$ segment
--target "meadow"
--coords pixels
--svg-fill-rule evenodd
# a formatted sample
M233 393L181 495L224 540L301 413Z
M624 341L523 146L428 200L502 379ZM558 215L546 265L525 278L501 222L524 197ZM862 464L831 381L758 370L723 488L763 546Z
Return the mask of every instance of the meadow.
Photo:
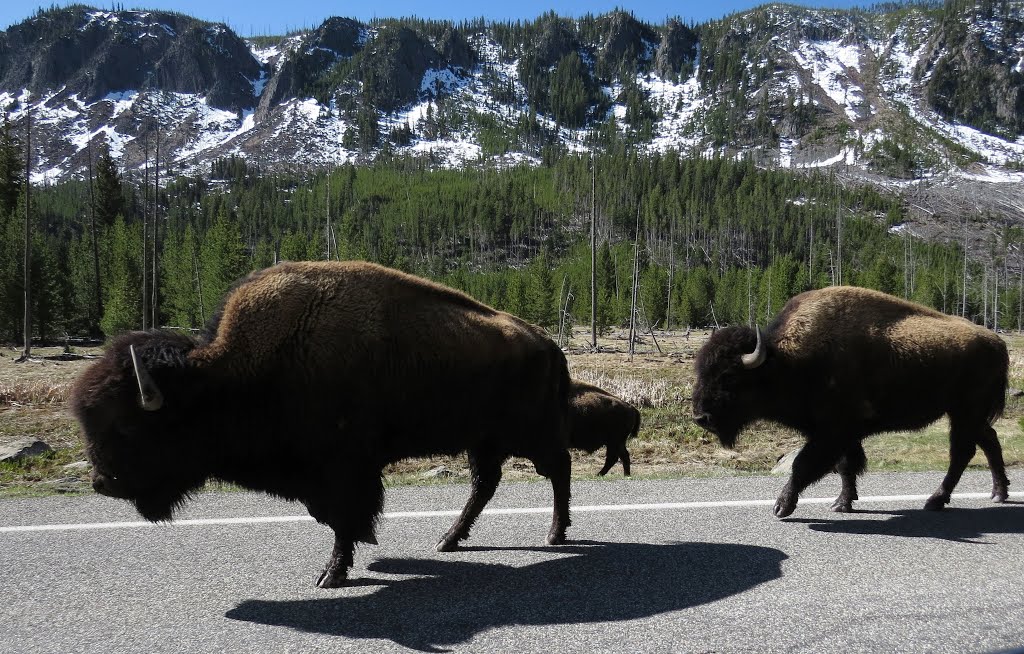
M780 458L803 444L799 434L769 423L758 423L742 434L735 451L720 447L714 437L692 423L690 404L694 373L693 358L710 333L706 330L662 332L642 335L631 358L628 352L628 339L624 330L613 330L598 338L598 352L589 351L589 330L579 325L568 340L567 355L573 377L598 385L635 404L642 413L643 423L638 438L629 442L634 478L768 474ZM43 440L54 449L52 453L18 462L0 462L0 497L90 492L89 471L82 449L78 427L68 409L67 399L72 381L103 351L100 347L34 347L32 361L18 363L20 348L0 346L0 446L27 438ZM942 420L919 432L880 434L865 440L869 471L944 471L948 462L947 424ZM1002 334L1010 349L1010 396L1004 416L996 424L1008 468L1024 465L1024 401L1015 396L1015 389L1024 388L1024 334ZM437 457L403 461L386 469L387 484L460 483L470 480L465 457ZM573 451L573 478L595 478L605 456L602 450L590 455ZM540 480L528 461L510 458L504 469L505 480ZM972 469L987 467L980 454L971 463ZM622 474L618 464L608 475L614 479Z

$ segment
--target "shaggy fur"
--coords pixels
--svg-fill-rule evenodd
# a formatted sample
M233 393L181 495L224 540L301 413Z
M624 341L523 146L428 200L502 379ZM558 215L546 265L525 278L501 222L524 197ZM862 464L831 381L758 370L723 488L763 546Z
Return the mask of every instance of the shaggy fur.
M695 421L716 434L724 445L732 447L740 431L753 420L766 419L800 430L808 441L794 462L792 476L776 503L775 513L783 518L794 510L800 492L835 468L843 480L842 492L833 507L837 511L850 511L856 496L856 478L866 466L861 439L878 432L921 429L942 416L949 415L951 454L948 474L926 504L927 509L942 509L978 446L986 454L993 478L992 498L1004 502L1008 489L1001 448L991 424L1004 409L1008 370L1008 352L1000 337L967 321L875 291L851 287L833 287L800 294L789 301L763 335L768 359L758 368L745 369L740 357L755 350L756 332L748 327L732 327L716 332L697 355L693 408Z
M624 475L630 476L630 457L626 445L627 440L637 436L640 426L640 412L630 404L596 386L573 380L570 395L570 447L591 453L602 447L606 447L606 460L599 474L604 476L621 458Z
M548 543L562 543L569 523L569 458L567 450L568 372L564 356L541 329L484 305L455 290L368 262L285 263L253 274L229 293L207 336L199 341L160 331L130 333L114 341L103 358L82 374L73 388L72 409L82 425L97 491L130 500L148 520L167 520L188 495L213 478L305 503L312 517L334 529L336 537L333 556L317 584L327 588L344 583L356 541L374 542L374 527L383 505L382 468L405 457L468 453L481 475L492 477L509 455L530 458L539 473L551 478L556 506ZM162 409L143 411L128 346L133 345L164 397ZM449 550L464 538L489 497L474 492L457 522L438 546Z

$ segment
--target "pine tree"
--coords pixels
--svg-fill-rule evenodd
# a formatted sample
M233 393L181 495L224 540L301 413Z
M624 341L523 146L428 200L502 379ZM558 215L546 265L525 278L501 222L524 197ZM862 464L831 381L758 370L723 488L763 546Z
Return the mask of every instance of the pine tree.
M171 326L185 328L197 328L203 324L206 312L199 289L198 248L192 226L187 224L184 233L172 236L164 241L164 252L161 258L163 274L162 278L161 295L164 299L164 306L167 321Z
M139 258L141 243L137 230L127 227L122 216L115 216L113 225L107 230L108 268L104 277L105 288L104 313L100 323L103 331L108 337L123 331L136 328L140 325L142 301L141 292L141 265Z
M21 147L20 142L14 132L6 114L0 132L0 218L10 216L15 210L21 194L24 177L24 166L20 156Z
M200 245L201 278L204 296L208 305L218 303L232 285L250 269L250 264L242 237L238 222L222 207L215 222L205 234Z
M108 227L113 225L117 216L126 214L126 205L121 180L116 163L113 159L105 140L101 145L96 167L96 219L100 227Z

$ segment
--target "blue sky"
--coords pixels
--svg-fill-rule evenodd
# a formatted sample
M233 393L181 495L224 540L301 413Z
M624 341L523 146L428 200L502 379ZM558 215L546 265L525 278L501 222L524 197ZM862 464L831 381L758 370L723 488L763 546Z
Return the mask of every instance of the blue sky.
M635 2L607 0L521 0L510 2L478 2L463 0L426 4L413 0L375 0L355 2L327 2L315 0L146 0L139 4L118 0L116 4L129 8L170 9L211 21L225 22L241 35L282 34L291 30L317 26L328 16L344 16L362 20L413 15L426 18L458 20L482 16L494 20L532 19L549 10L564 16L578 16L588 13L601 14L619 6L632 12L640 19L659 24L668 16L679 16L685 21L699 22L766 3L741 0L639 0ZM31 16L37 7L62 6L74 3L69 0L40 3L21 0L0 0L0 29L4 29ZM798 1L793 3L816 7L849 8L855 6L868 6L872 2L855 2L851 0L823 0L819 1ZM109 9L113 3L107 0L96 6ZM89 0L77 0L86 4Z

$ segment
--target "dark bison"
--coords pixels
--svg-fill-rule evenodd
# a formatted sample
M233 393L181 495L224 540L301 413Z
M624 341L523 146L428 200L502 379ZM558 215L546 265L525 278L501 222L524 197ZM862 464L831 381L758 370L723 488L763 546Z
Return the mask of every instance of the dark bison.
M640 412L627 402L596 386L574 380L571 385L570 402L570 430L569 441L570 447L591 453L602 447L606 447L606 459L598 475L605 475L621 459L625 476L630 476L630 456L626 446L626 440L637 436L640 426Z
M550 478L554 494L554 513L547 543L563 543L569 523L570 459L567 451L569 378L565 357L541 329L438 284L366 262L286 263L252 274L229 293L206 338L198 339L161 331L127 333L114 341L103 357L75 382L72 407L83 428L86 451L93 465L93 485L98 493L130 500L145 519L162 522L210 478L303 502L312 516L335 531L333 556L316 583L323 588L342 585L352 564L354 542L372 542L383 499L382 468L402 458L467 452L477 478L499 478L502 463L511 455L530 459L539 473ZM439 549L451 549L469 530L491 496L486 492L473 492L458 520L439 543Z
M842 489L832 510L848 513L857 497L856 478L867 465L861 442L865 436L886 431L920 429L946 414L950 421L950 464L946 476L924 507L936 511L944 506L979 445L987 458L993 479L992 499L1000 503L1008 497L1008 483L998 437L991 425L1004 409L1008 369L1008 352L1000 337L967 321L875 291L851 287L833 287L804 293L791 299L764 333L748 327L731 327L717 331L698 353L693 401L694 422L716 434L722 444L731 448L743 427L757 419L768 419L801 431L807 442L795 459L791 476L773 508L779 518L794 511L800 492L833 469L842 476Z

